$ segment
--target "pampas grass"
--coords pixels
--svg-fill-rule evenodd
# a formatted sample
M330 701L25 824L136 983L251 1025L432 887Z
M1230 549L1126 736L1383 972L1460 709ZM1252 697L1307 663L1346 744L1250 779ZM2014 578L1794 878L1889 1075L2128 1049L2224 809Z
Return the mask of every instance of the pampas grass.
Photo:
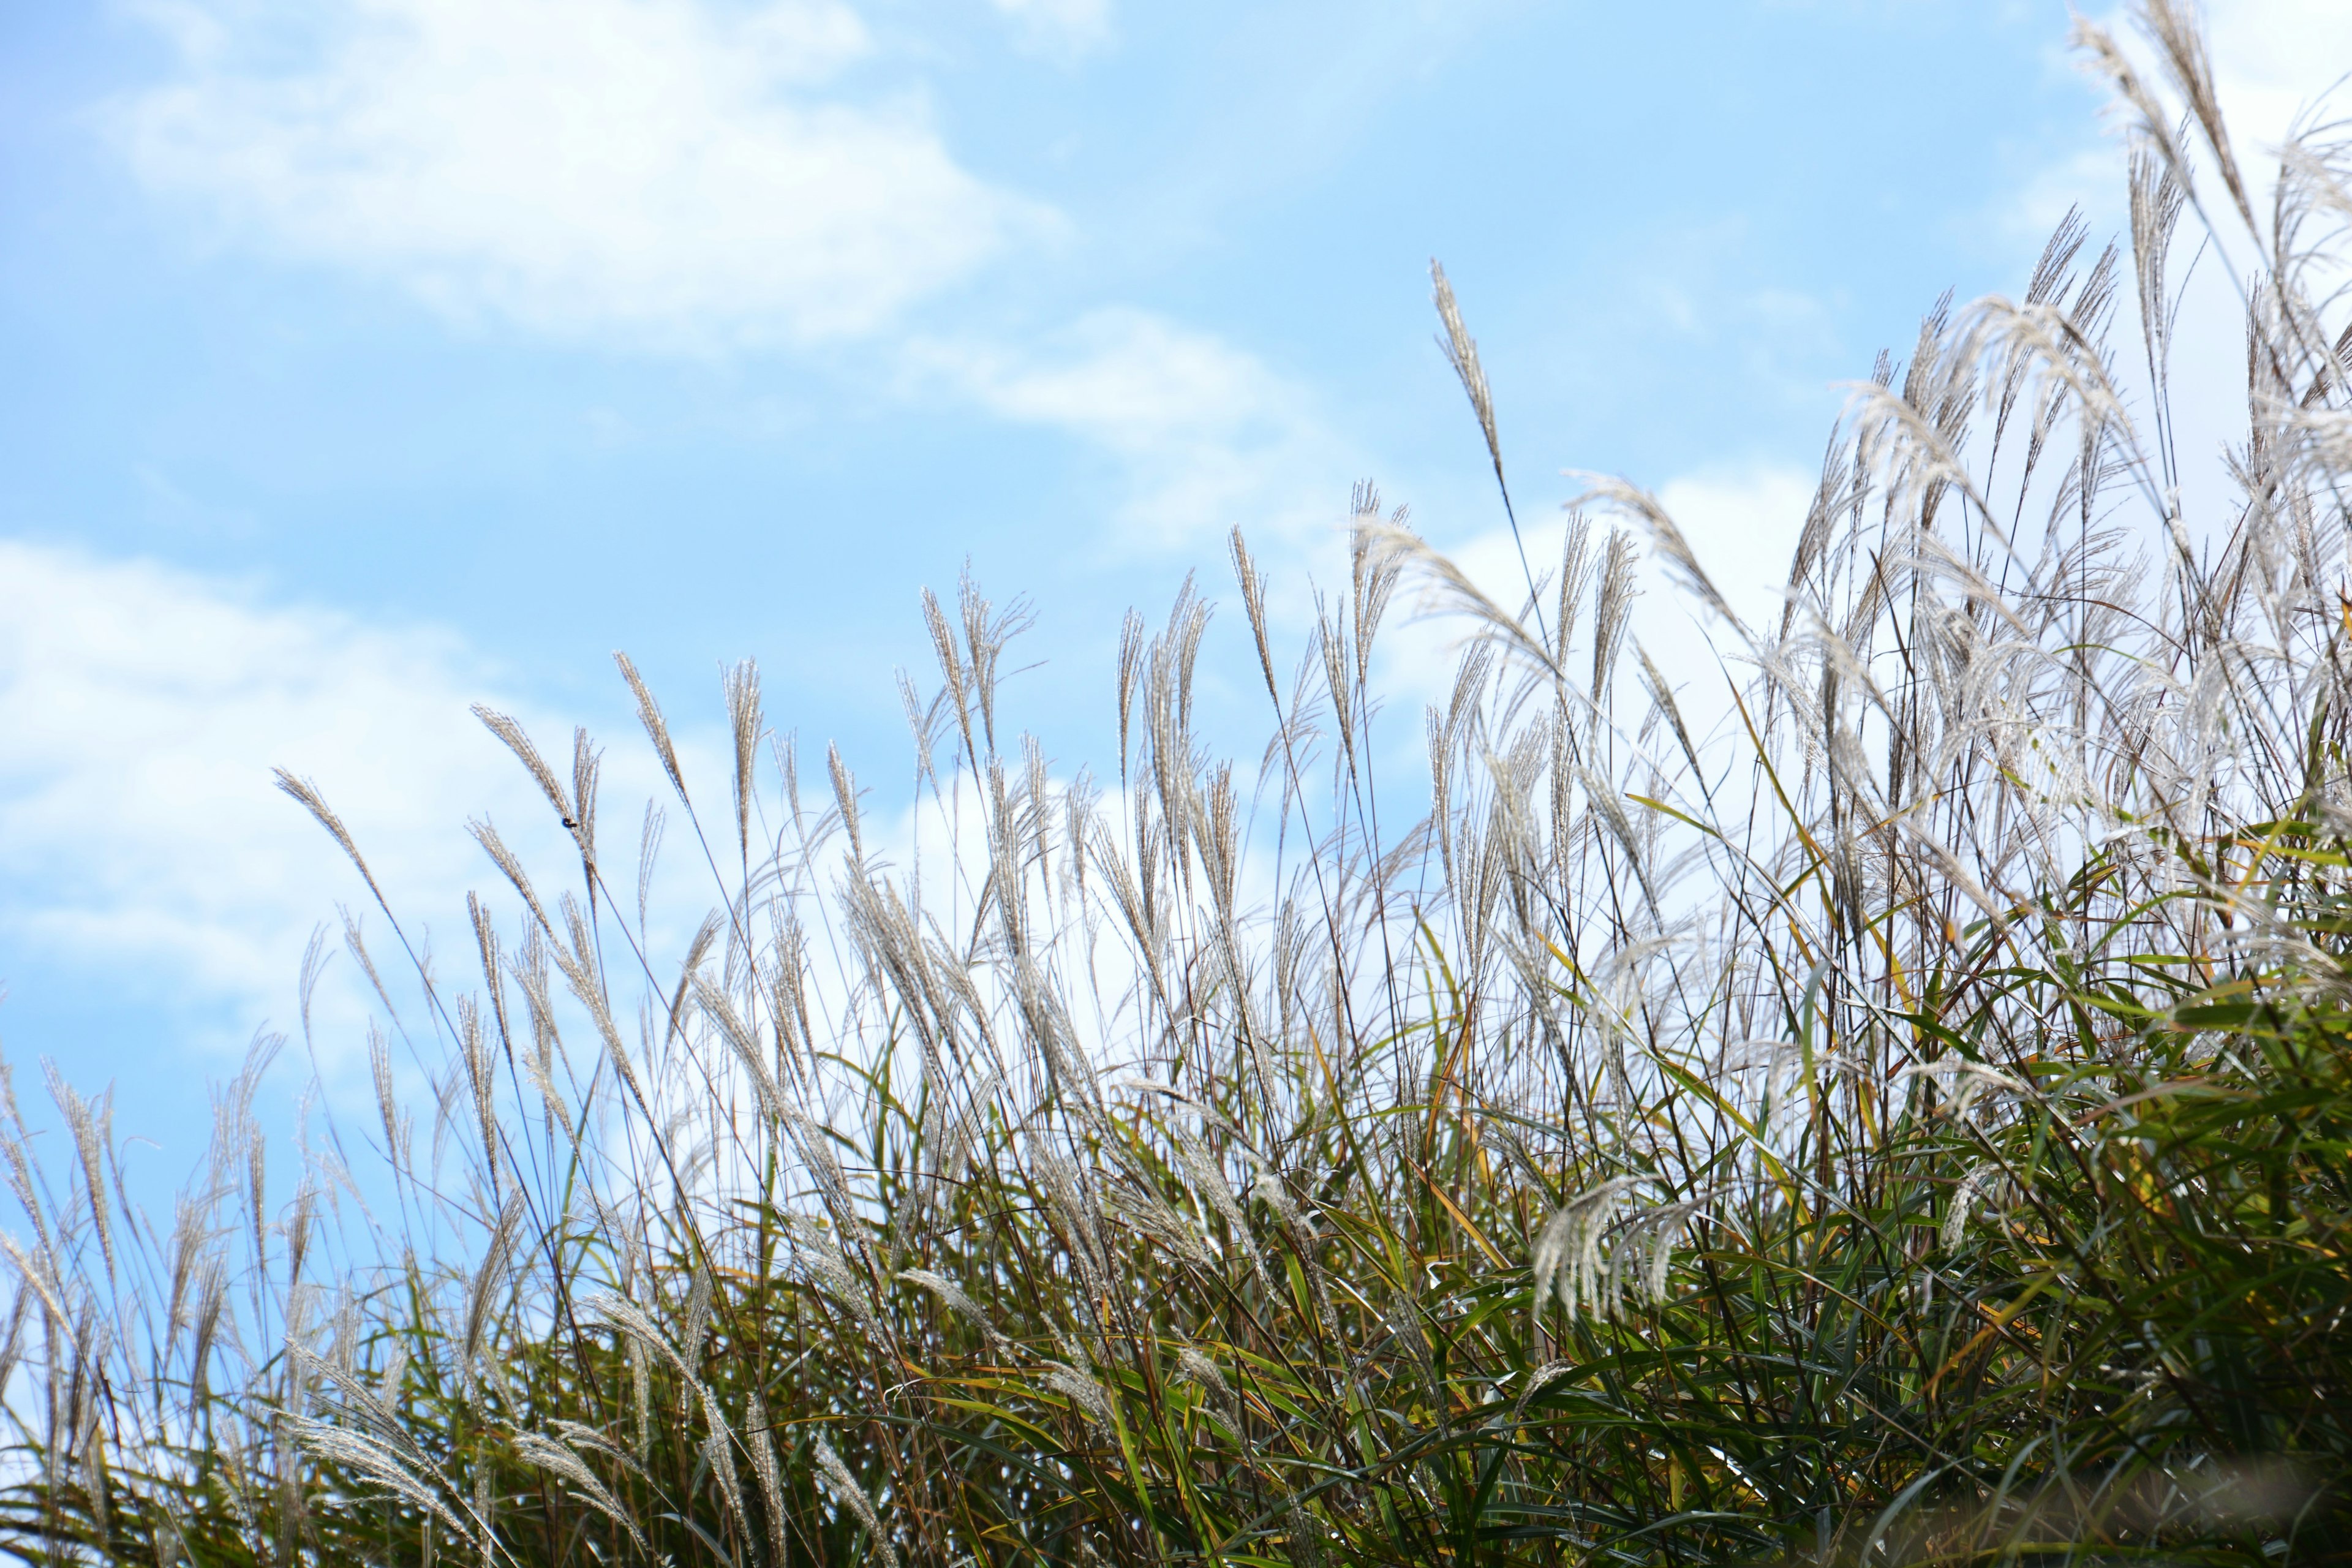
M392 1026L445 1052L431 1139L413 1141L383 1035L370 1043L389 1223L320 1258L347 1172L315 1152L293 1205L272 1213L251 1101L266 1052L221 1097L212 1154L165 1237L123 1198L105 1107L53 1080L72 1156L44 1164L10 1096L0 1161L20 1214L1 1379L12 1438L0 1511L7 1549L27 1563L1458 1563L2327 1560L2347 1536L2352 997L2347 479L2352 473L2339 300L2303 291L2340 259L2352 163L2322 134L2292 145L2273 218L2258 226L2188 20L2151 5L2163 85L2083 25L2137 127L2128 259L2062 226L2021 299L1931 313L1909 358L1861 387L1825 465L1776 615L1743 625L1654 495L1601 479L1515 612L1360 492L1351 574L1290 651L1243 539L1232 555L1272 726L1262 752L1218 759L1193 713L1210 609L1188 586L1158 631L1131 616L1117 664L1119 755L1100 779L1055 776L998 687L1024 607L925 598L938 674L905 691L933 845L898 861L838 751L813 792L768 727L753 668L727 673L728 787L688 774L648 686L619 663L675 802L646 808L635 894L599 855L597 745L575 734L568 781L513 720L484 710L572 837L573 864L526 866L487 821L474 826L510 913L473 904L467 971L428 969L387 907L426 1013ZM2179 469L2210 448L2171 425L2167 255L2205 156L2236 215L2254 375L2223 515L2180 516ZM1722 624L1737 697L1712 731L1627 630L1640 540ZM1402 602L1469 629L1450 695L1414 727L1382 712L1379 636ZM646 917L670 810L709 876L710 916L670 945ZM1493 400L1441 271L1444 339L1502 477ZM2105 333L2130 279L2150 380L2126 389ZM317 784L283 781L364 875L362 849Z

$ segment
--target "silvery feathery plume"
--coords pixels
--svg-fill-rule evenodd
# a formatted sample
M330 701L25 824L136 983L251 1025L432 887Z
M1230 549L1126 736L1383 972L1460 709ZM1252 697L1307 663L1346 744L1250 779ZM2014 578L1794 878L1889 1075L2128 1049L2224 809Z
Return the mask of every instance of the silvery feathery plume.
M1021 738L1024 777L1023 786L1024 816L1040 881L1050 890L1055 884L1053 850L1055 801L1044 748L1035 735L1024 732Z
M1077 1409L1106 1430L1115 1426L1109 1397L1091 1373L1090 1362L1084 1345L1074 1337L1064 1335L1059 1338L1060 1348L1068 1359L1066 1363L1047 1363L1046 1384L1067 1396Z
M1189 1129L1179 1127L1175 1133L1181 1164L1193 1189L1226 1219L1263 1285L1271 1294L1273 1286L1253 1235L1248 1226L1245 1213L1233 1193L1220 1163L1199 1136Z
M1507 961L1526 977L1536 973L1519 950L1519 938L1526 934L1526 899L1530 889L1542 881L1545 863L1541 838L1528 795L1549 742L1549 720L1538 720L1529 732L1517 737L1504 753L1482 745L1483 759L1493 785L1486 845L1497 870L1493 892L1508 897L1517 917L1496 931L1493 939ZM1479 919L1491 928L1495 925L1481 910Z
M1516 1429L1528 1405L1546 1387L1574 1368L1574 1363L1564 1361L1554 1361L1541 1365L1528 1373L1514 1404L1507 1425Z
M1286 1511L1290 1557L1301 1568L1318 1568L1323 1562L1322 1539L1324 1529L1295 1497L1287 1502Z
M1566 679L1545 639L1525 627L1515 615L1502 607L1452 561L1428 546L1418 535L1400 524L1359 517L1351 537L1373 565L1383 572L1402 570L1418 582L1424 611L1465 614L1476 621L1501 649L1519 655L1551 677Z
M1233 1119L1216 1107L1171 1084L1131 1074L1110 1080L1110 1087L1126 1089L1164 1099L1196 1114L1205 1125L1215 1128L1231 1141L1233 1147L1259 1167L1266 1168L1265 1159L1249 1142L1245 1133Z
M706 1411L711 1428L703 1445L704 1461L718 1484L727 1510L746 1536L751 1533L739 1469L734 1457L732 1435L714 1404L707 1403Z
M1227 1427L1236 1441L1245 1441L1242 1425L1240 1401L1214 1362L1194 1345L1186 1342L1180 1351L1177 1370L1180 1377L1193 1384L1213 1397L1212 1415Z
M1248 1194L1251 1198L1263 1202L1291 1232L1310 1248L1317 1237L1312 1225L1291 1194L1282 1172L1271 1163L1252 1155L1260 1173L1249 1185Z
M959 584L959 608L963 625L971 688L978 700L986 743L993 749L993 704L997 680L997 664L1009 639L1025 628L1033 617L1025 601L1017 599L1000 612L982 593L968 568Z
M1089 1121L1100 1124L1106 1113L1099 1082L1067 1012L1066 1000L1025 951L1016 953L1013 970L1013 993L1021 1020L1049 1069L1054 1089L1058 1092L1076 1090L1066 1101Z
M1345 635L1328 608L1323 607L1318 595L1318 620L1312 648L1321 656L1326 692L1331 706L1332 723L1350 768L1355 765L1354 722L1350 710ZM1366 554L1360 539L1357 540L1353 552L1360 560Z
M1595 592L1591 690L1596 703L1609 700L1617 663L1628 630L1633 601L1643 595L1636 584L1638 551L1633 537L1625 530L1612 528L1599 559L1599 574ZM1600 714L1596 707L1591 716L1597 725Z
M1180 1374L1223 1400L1232 1401L1235 1395L1216 1364L1194 1345L1187 1343L1181 1348L1178 1363Z
M518 1457L562 1479L585 1501L625 1531L642 1555L651 1558L653 1550L633 1518L595 1473L570 1446L553 1436L535 1432L518 1432L510 1440Z
M281 1416L299 1447L331 1464L341 1465L447 1523L454 1530L463 1531L466 1525L446 1501L437 1473L429 1480L413 1472L384 1442L368 1436L289 1411Z
M697 1382L697 1374L685 1357L643 1309L625 1297L609 1294L589 1298L581 1303L581 1315L588 1321L601 1323L620 1331L628 1341L665 1358L689 1384Z
M0 1129L0 1161L5 1161L5 1182L34 1226L37 1247L46 1251L51 1242L49 1224L26 1145L16 1134ZM6 1064L0 1061L0 1102L8 1108L9 1119L22 1131L22 1119L15 1110L15 1097ZM215 1132L214 1158L217 1163L229 1138L229 1128L225 1122ZM223 1107L215 1115L221 1116L228 1108Z
M116 1270L116 1254L104 1177L104 1125L110 1118L110 1090L99 1096L95 1105L74 1091L52 1061L44 1058L42 1064L47 1089L67 1121L84 1176L86 1199L100 1238L104 1262L110 1281Z
M1170 992L1165 973L1168 941L1150 884L1150 868L1148 858L1142 863L1145 881L1139 885L1135 867L1130 866L1120 837L1107 823L1097 819L1088 852L1101 879L1108 886L1112 900L1133 937L1134 949L1144 964L1151 995L1164 999ZM1139 815L1148 812L1150 796L1138 795Z
M697 1004L740 1060L751 1080L762 1111L771 1118L781 1121L786 1113L784 1100L764 1058L756 1028L743 1020L723 988L698 968L688 976Z
M541 1096L546 1114L551 1121L562 1127L569 1142L577 1143L579 1135L567 1103L553 1078L554 1059L551 1035L540 1034L533 1046L515 1052L516 1059Z
M971 713L965 670L951 626L936 595L927 587L921 594L921 603L942 675L944 695L950 700L960 727L967 755L977 755L971 721Z
M1216 1258L1200 1227L1151 1190L1108 1185L1103 1194L1103 1205L1108 1216L1119 1221L1165 1245L1180 1260L1203 1268L1213 1266Z
M468 916L477 940L477 952L485 982L487 997L498 1040L512 1053L512 1032L504 987L503 970L506 962L490 911L478 898L469 892L467 899Z
M81 1401L72 1447L78 1456L84 1491L90 1507L97 1533L103 1540L110 1534L108 1507L108 1477L103 1464L101 1426L102 1415L93 1377L82 1384Z
M190 1410L201 1409L206 1399L216 1338L220 1331L227 1290L227 1271L222 1261L215 1257L205 1265L197 1287L190 1350L187 1363ZM24 1305L20 1295L19 1311Z
M902 668L898 673L898 685L916 753L916 780L919 784L927 781L936 785L939 782L935 752L947 714L946 692L936 693L928 705L923 702L912 676Z
M470 995L457 997L458 1052L465 1073L465 1085L474 1110L484 1152L486 1171L493 1198L499 1193L501 1172L499 1158L499 1130L495 1095L495 1047L482 1028L479 1006Z
M1341 1337L1326 1276L1318 1257L1318 1245L1322 1239L1308 1214L1299 1205L1289 1190L1288 1179L1279 1166L1237 1138L1234 1145L1256 1166L1260 1175L1251 1183L1248 1195L1265 1203L1289 1230L1294 1240L1293 1255L1303 1267L1309 1290L1324 1329L1336 1343Z
M850 1510L866 1529L887 1568L897 1568L898 1558L892 1544L885 1536L874 1506L847 1468L825 1438L818 1436L814 1443L814 1454L822 1474L827 1479L841 1503Z
M864 859L859 813L859 794L853 776L835 746L828 746L827 763L830 778L835 790L838 816L850 842L853 861L862 863Z
M538 927L528 928L522 951L506 960L506 973L523 993L535 1042L543 1050L551 1050L560 1041L560 1030L549 994L549 947Z
M1146 626L1139 613L1130 607L1124 617L1117 665L1117 686L1120 773L1122 783L1128 780L1134 701L1143 665L1147 638Z
M1645 998L1641 984L1641 968L1650 958L1674 945L1672 940L1662 935L1626 944L1610 953L1597 972L1596 996L1583 1006L1584 1016L1600 1031L1605 1048L1604 1061L1608 1069L1612 1112L1616 1120L1620 1142L1624 1142L1636 1099L1630 1077L1629 1047L1640 1043L1637 1019Z
M558 1418L551 1418L545 1423L548 1430L575 1449L591 1449L610 1458L642 1477L646 1473L630 1453L599 1430L577 1422Z
M1279 682L1275 670L1266 627L1264 580L1248 551L1241 529L1235 525L1228 535L1229 552L1260 660L1261 671L1272 697L1280 701Z
M1441 265L1433 258L1430 267L1433 299L1444 331L1437 340L1471 404L1485 439L1522 567L1532 595L1534 579L1512 510L1505 475L1492 395L1475 341L1463 320L1454 292ZM1376 509L1377 503L1368 495L1359 511Z
M1351 591L1355 639L1355 678L1360 689L1370 688L1372 656L1378 634L1400 581L1400 574L1361 552L1351 551ZM1360 483L1351 495L1350 513L1378 512L1381 503L1377 489L1369 483ZM1400 523L1406 521L1410 510L1398 505L1390 515Z
M1491 1144L1507 1163L1518 1171L1534 1192L1549 1192L1550 1178L1516 1130L1502 1120L1491 1119L1481 1124L1480 1134L1482 1141Z
M794 1258L808 1277L835 1298L866 1331L879 1337L882 1331L865 1277L853 1266L834 1236L822 1222L809 1216L791 1216L786 1223L794 1241Z
M982 1330L992 1348L1002 1352L1011 1351L1011 1342L997 1328L982 1309L954 1283L931 1271L918 1268L902 1271L898 1278L931 1292L953 1310Z
M1630 1175L1612 1178L1577 1195L1556 1211L1539 1233L1533 1255L1534 1308L1539 1316L1557 1281L1560 1303L1572 1314L1581 1307L1597 1311L1601 1307L1604 1267L1600 1245L1604 1232L1624 1202L1626 1193L1651 1181L1647 1176Z
M558 816L568 829L575 826L576 817L562 783L543 758L519 722L510 716L477 702L470 710L478 721L511 750L541 789Z
M1571 476L1589 482L1591 488L1568 503L1571 509L1591 507L1612 510L1630 518L1647 531L1656 552L1675 578L1742 639L1752 643L1752 637L1717 584L1700 564L1685 536L1654 495L1615 477L1582 471L1571 471Z
M1938 1233L1939 1245L1947 1252L1957 1249L1962 1239L1973 1208L2001 1174L2000 1167L1989 1162L1976 1163L1964 1174L1953 1192L1947 1213Z
M877 988L885 983L897 992L927 1059L933 1058L947 1037L951 1038L953 1001L934 964L955 965L955 958L943 955L937 959L923 938L917 915L891 879L873 870L844 877L839 890L849 939ZM921 906L919 881L911 894L916 907Z
M712 1282L707 1270L698 1266L691 1278L686 1307L685 1329L681 1349L685 1362L690 1369L698 1369L712 1321Z
M1629 1286L1639 1301L1654 1304L1665 1300L1674 1250L1692 1219L1703 1209L1702 1200L1655 1206L1634 1216L1623 1226L1611 1253L1605 1291L1611 1310Z
M469 1384L476 1379L484 1338L490 1324L491 1309L499 1289L504 1282L520 1234L524 1207L523 1194L519 1190L511 1194L495 1225L469 1290L462 1345L465 1372Z
M160 1568L167 1568L183 1560L194 1561L194 1553L190 1551L184 1531L171 1506L158 1498L156 1504L156 1521L155 1542Z
M1908 1064L1893 1075L1890 1085L1915 1077L1932 1079L1944 1086L1951 1100L1950 1113L1956 1119L1965 1117L1973 1102L1989 1089L2003 1089L2021 1094L2027 1092L2027 1086L2013 1076L1989 1066L1955 1056L1948 1056L1935 1062Z
M1591 811L1623 851L1654 921L1663 923L1664 918L1653 886L1643 841L1624 809L1616 788L1580 764L1577 770Z
M648 797L641 831L636 885L640 938L648 925L650 895L667 822L667 813L652 799Z
M637 1452L641 1455L649 1452L652 1438L651 1384L648 1349L637 1337L625 1336L630 1380L631 1406L635 1419Z
M552 931L553 928L520 859L503 841L490 819L484 817L467 821L468 830L519 894L541 928Z
M385 906L383 892L360 852L350 831L327 803L315 782L296 776L281 767L272 770L278 789L305 807L336 841L353 864L379 904Z
M856 1207L845 1173L832 1148L828 1131L803 1110L786 1104L782 1120L795 1152L818 1186L819 1194L835 1220L846 1234L856 1222Z
M1108 1293L1108 1281L1104 1268L1105 1252L1098 1211L1079 1171L1052 1153L1040 1153L1034 1163L1044 1184L1048 1205L1062 1224L1070 1245L1069 1255L1076 1263L1090 1300Z
M665 1049L692 1017L687 1011L687 998L692 987L692 980L702 969L728 921L719 910L712 910L706 915L689 942L678 968L678 980L669 1000L663 1040ZM656 998L648 997L646 1005L650 1009Z
M583 948L579 957L570 952L562 940L551 943L551 952L571 992L589 1014L606 1052L623 1083L642 1108L650 1104L614 1018L594 964L593 946Z
M1003 1079L1002 1070L992 1066L984 1070L977 1084L966 1093L962 1107L955 1108L943 1084L936 1087L925 1108L922 1145L930 1152L936 1173L950 1178L960 1175L971 1160L975 1132L982 1124Z
M1765 1076L1761 1101L1764 1115L1769 1117L1783 1094L1783 1087L1792 1077L1803 1075L1807 1047L1803 1042L1776 1038L1738 1040L1726 1045L1720 1058L1721 1070L1729 1075L1761 1069ZM1815 1078L1836 1072L1859 1074L1864 1065L1852 1055L1817 1050L1812 1056L1812 1073Z
M755 769L758 743L762 729L760 680L756 662L746 659L722 671L722 688L728 709L734 756L733 798L739 826L739 854L748 858L749 827L755 791Z
M759 1391L756 1386L749 1392L746 1415L747 1427L746 1435L769 1528L770 1547L775 1562L781 1563L788 1559L785 1528L785 1503L782 1489L780 1467L770 1417Z
M379 1405L389 1410L396 1410L400 1401L410 1358L405 1346L395 1344L386 1360L373 1393Z
M330 1413L341 1415L347 1426L355 1425L408 1461L429 1467L432 1460L417 1445L379 1389L370 1387L354 1373L331 1359L319 1357L302 1345L289 1342L287 1348L290 1359L299 1368L305 1383L331 1384L340 1397L341 1410L330 1408Z

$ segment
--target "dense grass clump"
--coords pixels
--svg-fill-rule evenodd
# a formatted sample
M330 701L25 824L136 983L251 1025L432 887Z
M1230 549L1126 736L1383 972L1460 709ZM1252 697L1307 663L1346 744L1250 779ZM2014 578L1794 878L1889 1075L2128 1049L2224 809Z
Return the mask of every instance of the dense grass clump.
M382 1184L350 1180L351 1139L313 1146L298 1201L273 1213L250 1106L260 1063L224 1093L214 1158L166 1236L121 1201L99 1108L52 1083L76 1149L43 1167L17 1115L0 1148L23 1212L5 1359L14 1463L0 1489L7 1549L34 1563L1317 1563L2323 1562L2352 1540L2352 600L2346 597L2352 411L2336 284L2352 164L2322 135L2289 147L2271 219L2258 223L2180 19L2155 4L2145 18L2183 121L2086 28L2138 122L2128 242L2094 253L2070 219L2018 300L1931 314L1906 361L1883 363L1832 447L1775 620L1742 625L1652 497L1601 483L1518 612L1494 603L1360 492L1351 571L1286 678L1257 568L1236 534L1232 563L1274 728L1261 763L1215 761L1194 726L1193 681L1210 613L1188 590L1157 631L1130 617L1116 676L1120 754L1100 782L1055 776L1000 707L996 670L1019 614L927 599L937 682L909 692L928 842L888 847L838 754L814 790L769 733L750 666L726 681L732 779L688 777L654 698L621 661L717 907L682 943L647 912L659 812L632 858L599 837L598 751L580 736L568 773L489 713L578 846L576 867L529 868L478 824L504 910L476 902L463 964L412 963L421 1005L375 1039ZM2185 518L2167 375L2174 231L2189 207L2233 220L2252 345L2249 417L2221 515ZM1642 534L1721 625L1727 694L1671 690L1625 626ZM1381 707L1377 637L1401 591L1466 616L1475 634L1419 747ZM392 1089L396 1038L442 1051L432 1136L418 1141ZM384 1260L355 1274L319 1267L331 1203L362 1188L393 1194L334 1254ZM1448 347L1491 444L1495 424L1474 347L1440 279ZM2120 302L2146 357L2138 392L2105 343ZM317 787L286 786L367 868Z

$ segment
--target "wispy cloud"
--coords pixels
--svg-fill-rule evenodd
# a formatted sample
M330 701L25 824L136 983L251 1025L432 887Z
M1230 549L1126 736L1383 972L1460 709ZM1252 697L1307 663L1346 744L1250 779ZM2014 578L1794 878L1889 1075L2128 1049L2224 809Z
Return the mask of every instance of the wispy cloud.
M990 0L994 9L1016 26L1031 47L1064 55L1080 54L1108 43L1111 30L1111 6L1108 0Z
M491 693L493 674L455 637L431 629L384 627L312 609L273 606L240 585L139 562L102 562L71 551L0 541L0 723L11 739L0 769L0 926L16 978L47 984L96 984L189 1024L191 1034L241 1037L264 1016L290 1022L299 955L312 926L365 891L317 826L271 785L273 764L316 776L357 835L391 896L421 921L461 916L463 889L492 877L463 829L467 815L488 809L528 847L546 814L511 761L467 715L467 704Z
M559 335L700 350L751 340L808 341L870 331L1055 220L1042 205L986 184L960 165L931 124L919 91L852 91L846 77L875 63L876 47L856 14L836 0L783 0L724 11L685 0L346 0L315 7L231 0L158 0L145 8L176 47L169 79L111 104L106 120L144 182L209 214L226 241L380 276L454 313L501 318Z
M2341 86L2352 69L2352 11L2333 0L2224 0L2208 6L2217 85L2236 135L2244 142L2239 155L2265 157L2283 142L2296 116ZM2331 99L2336 117L2352 111L2352 100L2338 91Z
M110 105L105 120L150 187L199 213L222 242L387 280L460 318L505 321L564 340L689 353L860 337L854 375L902 375L910 395L950 397L992 419L1061 430L1117 465L1113 545L1156 549L1213 539L1236 521L1268 535L1339 521L1356 465L1316 413L1307 389L1215 335L1129 307L1097 308L1044 332L994 336L922 324L910 309L1003 258L1035 254L1069 226L1056 213L967 173L925 115L919 90L877 96L870 83L892 68L856 11L839 0L774 0L747 10L682 0L342 0L314 10L275 0L151 0L142 10L174 43L170 79ZM1108 40L1108 0L992 0L1040 47L1076 51Z
M1108 309L1088 313L1070 327L1029 343L930 340L909 350L909 385L941 387L1003 420L1062 430L1104 451L1121 464L1124 496L1114 521L1128 546L1160 551L1215 541L1237 523L1256 538L1302 542L1344 521L1348 486L1361 462L1319 412L1310 390L1217 336L1140 310Z

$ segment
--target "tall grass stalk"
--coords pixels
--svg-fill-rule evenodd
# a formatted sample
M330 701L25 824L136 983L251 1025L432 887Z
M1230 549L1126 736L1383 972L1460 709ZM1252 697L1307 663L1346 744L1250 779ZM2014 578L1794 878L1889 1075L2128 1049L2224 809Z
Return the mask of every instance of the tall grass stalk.
M0 1153L21 1214L0 1379L14 1435L0 1528L30 1563L1440 1563L2326 1560L2350 1538L2347 1140L2352 1134L2351 600L2346 597L2352 414L2337 296L2352 162L2325 131L2294 141L2259 221L2182 17L2153 2L2141 16L2168 77L2147 83L2087 24L2081 40L2136 121L2128 239L2101 251L2070 217L2019 298L1932 312L1903 362L1883 361L1832 444L1777 616L1743 624L1654 496L1597 481L1521 605L1497 604L1360 491L1349 576L1291 657L1241 535L1231 554L1272 734L1261 758L1214 759L1194 715L1208 606L1188 590L1157 628L1130 618L1116 674L1120 752L1100 780L1056 775L1001 701L998 672L1021 611L925 599L938 671L908 694L922 793L949 839L910 858L835 752L812 786L770 731L751 666L727 676L728 776L688 776L652 692L621 662L713 909L683 942L662 938L640 869L597 814L598 750L580 735L567 772L508 718L485 713L573 837L572 864L527 866L480 824L495 899L473 904L463 964L410 963L425 1007L370 1040L381 1103L369 1183L314 1149L290 1205L270 1206L252 1065L221 1094L213 1156L165 1232L123 1198L105 1110L51 1077L72 1149L43 1162L11 1097ZM2183 213L2227 226L2249 323L2249 419L2218 515L2185 517L2167 369ZM1626 628L1643 538L1722 626L1727 694L1675 692ZM1459 670L1413 745L1381 705L1378 634L1410 599L1468 618ZM399 1104L392 1037L442 1053L429 1138ZM1440 277L1448 349L1504 473L1476 350ZM321 1268L337 1189L394 1194L335 1254L380 1267ZM2137 391L2106 342L2119 309L2147 350ZM368 869L318 787L285 786Z

